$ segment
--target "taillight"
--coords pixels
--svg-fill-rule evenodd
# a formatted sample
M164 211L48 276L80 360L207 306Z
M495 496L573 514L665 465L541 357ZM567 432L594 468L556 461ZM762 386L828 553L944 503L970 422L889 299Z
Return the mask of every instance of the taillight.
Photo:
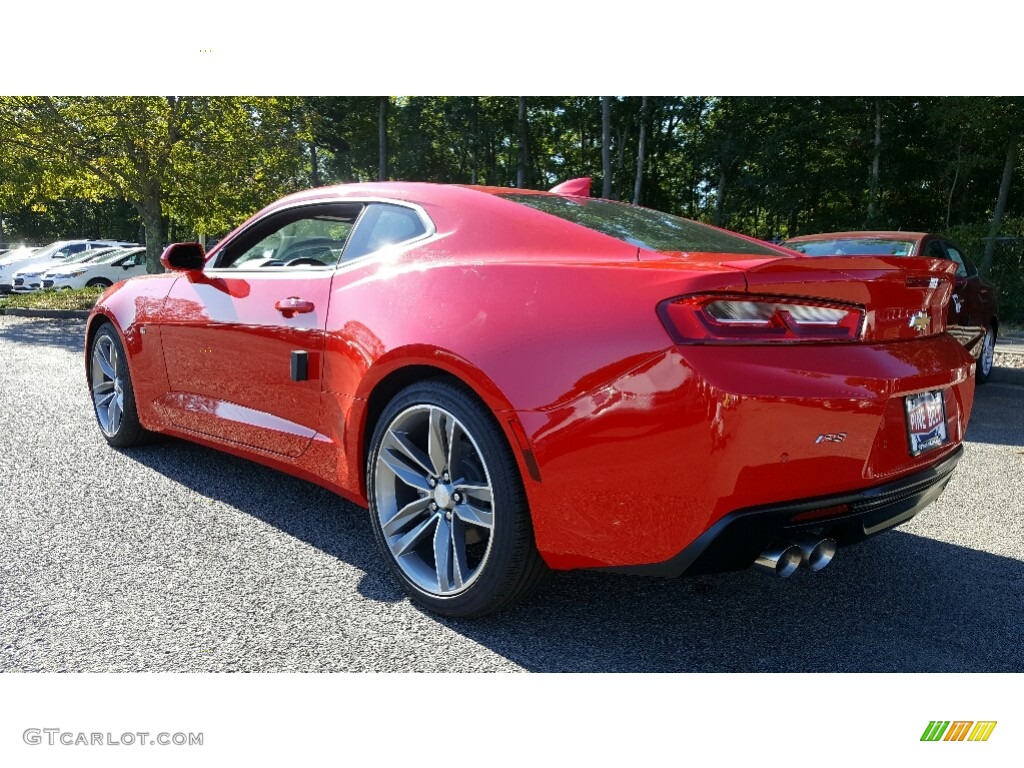
M865 315L863 307L811 299L740 295L716 295L712 294L677 298L664 301L658 307L658 314L675 343L848 342L861 338Z

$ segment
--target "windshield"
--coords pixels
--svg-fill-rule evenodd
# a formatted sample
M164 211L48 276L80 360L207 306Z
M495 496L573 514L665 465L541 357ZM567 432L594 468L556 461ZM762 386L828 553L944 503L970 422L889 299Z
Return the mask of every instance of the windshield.
M12 250L0 256L0 264L6 264L33 256L39 249L23 248Z
M554 195L508 193L500 196L608 235L641 248L656 251L681 251L715 253L749 254L779 256L779 251L707 225L650 209L598 199L572 198Z
M109 250L105 250L91 263L100 264L107 264L125 256L129 251L129 249L119 248Z
M809 256L860 255L883 256L910 256L915 246L915 241L906 240L871 238L837 238L835 239L785 243L786 247Z
M86 251L76 254L64 259L64 263L68 264L94 262L104 255L109 253L110 249L102 249L100 250L96 250Z
M59 241L39 249L32 255L35 257L53 257L60 251L70 245L70 241Z

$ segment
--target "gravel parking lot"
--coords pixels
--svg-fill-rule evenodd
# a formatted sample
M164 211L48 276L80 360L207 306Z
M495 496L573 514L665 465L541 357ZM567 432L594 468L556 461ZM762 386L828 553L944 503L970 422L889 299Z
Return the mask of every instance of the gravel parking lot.
M379 562L365 513L318 487L243 460L174 439L121 453L107 447L94 423L82 370L82 321L0 318L0 671L1024 671L1021 648L1024 617L1024 389L994 383L979 389L965 457L940 501L900 529L839 553L828 570L781 580L752 572L666 581L591 573L555 574L535 596L513 612L477 621L442 620L412 608Z

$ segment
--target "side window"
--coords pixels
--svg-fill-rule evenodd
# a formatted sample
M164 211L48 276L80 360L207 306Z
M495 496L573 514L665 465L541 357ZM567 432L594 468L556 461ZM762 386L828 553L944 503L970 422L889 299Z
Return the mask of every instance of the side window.
M344 260L347 261L367 255L388 246L405 242L425 235L427 230L422 220L415 210L403 206L384 203L371 203L358 224L344 255Z
M73 244L69 244L52 255L52 258L58 258L63 259L75 254L85 251L89 246L85 243L77 243Z
M964 258L957 249L950 245L946 247L950 258L958 264L957 274L961 277L968 277L968 269Z
M280 269L332 267L339 261L355 222L363 208L362 204L332 204L306 207L271 215L253 224L247 231L240 234L219 256L216 267L220 269Z
M947 256L941 242L937 240L930 240L927 246L924 255L929 258L942 259L947 259Z

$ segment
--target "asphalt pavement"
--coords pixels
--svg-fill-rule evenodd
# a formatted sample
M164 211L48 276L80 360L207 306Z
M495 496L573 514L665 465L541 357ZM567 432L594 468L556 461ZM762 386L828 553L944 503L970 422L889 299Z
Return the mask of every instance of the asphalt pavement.
M1024 388L995 384L979 388L964 458L944 495L906 526L842 551L825 571L780 580L753 571L676 580L584 573L554 574L534 596L511 612L475 621L439 619L412 606L386 572L377 554L365 512L314 485L234 457L176 439L122 452L107 447L95 423L85 385L81 321L0 317L0 671L1011 671L1024 672Z

